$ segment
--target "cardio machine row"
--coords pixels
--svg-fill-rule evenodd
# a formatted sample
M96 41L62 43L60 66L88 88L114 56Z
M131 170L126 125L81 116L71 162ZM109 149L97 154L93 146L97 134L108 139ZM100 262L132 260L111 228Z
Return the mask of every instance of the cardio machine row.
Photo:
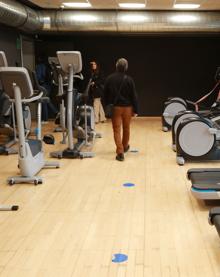
M170 100L170 104L165 103L165 111L162 117L162 123L163 125L167 113L166 109L173 109L173 118L169 117L172 133L172 148L176 153L176 162L180 165L184 165L185 161L193 161L220 160L220 149L219 145L220 131L220 104L219 100L220 90L220 69L219 67L215 76L216 82L214 87L211 91L196 102L192 102L196 108L196 110L186 110L186 104L184 108L179 106L181 100L177 100L177 106L175 106L175 100ZM218 97L212 106L208 109L200 111L198 109L198 104L213 93L217 93ZM174 114L174 105L176 109ZM164 131L164 124L162 127ZM178 107L181 110L177 110ZM179 98L173 98L176 99L181 99Z
M43 179L37 175L43 167L59 167L59 163L55 162L45 162L44 157L43 146L41 136L41 105L44 100L42 90L34 91L30 76L26 68L19 67L8 67L4 53L5 52L0 52L0 80L5 94L7 95L10 102L15 108L15 114L14 114L16 125L12 126L16 129L19 149L18 154L18 167L20 171L20 176L15 176L8 178L8 183L11 185L17 183L32 183L37 184L43 182ZM68 141L68 146L65 150L51 153L51 157L64 158L77 158L92 157L95 155L91 152L85 152L81 151L82 146L86 144L91 146L96 135L94 128L93 130L94 115L92 107L88 107L85 102L79 116L81 123L81 136L76 138L78 142L74 143L73 133L74 133L73 127L74 117L73 109L74 89L74 79L76 74L80 74L82 67L82 62L81 53L77 51L59 51L57 54L60 66L67 81L66 104L67 102L67 115L66 126L62 125L63 131ZM36 139L30 139L27 135L24 123L24 114L23 107L32 102L37 102L37 126Z
M195 103L190 102L197 109L193 110L187 110L187 102L180 98L175 98L168 100L165 104L165 108L162 117L162 127L163 131L172 130L172 148L176 153L176 160L179 165L184 165L185 161L220 161L220 108L219 100L220 88L220 68L218 68L215 75L216 83L213 89L207 94ZM191 182L191 192L195 198L205 200L220 200L220 168L198 168L188 170L187 177ZM220 236L220 207L217 207L210 210L208 218L209 223L215 226ZM218 95L216 102L208 109L199 111L198 104L206 99L211 94L216 92Z

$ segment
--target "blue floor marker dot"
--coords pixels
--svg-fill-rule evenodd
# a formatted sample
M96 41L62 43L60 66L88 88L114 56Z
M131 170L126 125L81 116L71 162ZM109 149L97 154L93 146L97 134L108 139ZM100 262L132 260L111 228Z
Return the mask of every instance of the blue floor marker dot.
M114 254L113 257L112 262L117 263L119 263L124 262L128 260L128 256L124 254Z
M132 183L124 183L123 186L126 187L134 187L136 185Z

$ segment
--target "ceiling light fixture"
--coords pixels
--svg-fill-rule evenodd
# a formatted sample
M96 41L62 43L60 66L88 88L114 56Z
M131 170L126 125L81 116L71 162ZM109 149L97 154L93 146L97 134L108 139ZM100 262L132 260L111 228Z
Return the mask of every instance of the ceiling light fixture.
M119 3L119 7L123 8L134 9L138 9L145 8L145 4L143 3Z
M200 7L200 5L199 4L187 3L184 4L184 3L180 4L174 4L174 6L173 7L177 9L196 9Z
M70 18L72 18L72 20L80 22L92 22L97 21L98 18L95 16L87 14L82 14L80 15L74 15Z
M196 16L192 15L175 15L177 16L172 16L171 19L173 22L185 23L189 22L188 23L197 21L198 19Z
M140 15L135 15L129 14L131 15L124 15L120 17L120 20L126 22L134 22L132 23L139 22L143 22L147 19L146 16Z
M65 2L61 4L68 8L87 8L91 7L91 4L88 2Z

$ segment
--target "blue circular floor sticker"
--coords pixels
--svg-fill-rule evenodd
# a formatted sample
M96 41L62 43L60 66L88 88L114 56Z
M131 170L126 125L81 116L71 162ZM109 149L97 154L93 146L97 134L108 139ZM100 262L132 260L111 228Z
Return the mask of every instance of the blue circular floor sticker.
M112 262L117 263L119 263L124 262L128 260L128 256L124 254L121 254L117 253L119 254L114 254L113 257Z
M124 183L123 186L126 187L134 187L136 185L132 183Z

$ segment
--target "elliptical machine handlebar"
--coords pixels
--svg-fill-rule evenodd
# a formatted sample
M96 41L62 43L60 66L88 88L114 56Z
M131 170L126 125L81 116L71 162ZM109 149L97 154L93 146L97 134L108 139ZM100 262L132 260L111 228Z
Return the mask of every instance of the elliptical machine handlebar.
M185 100L187 104L190 104L194 106L195 107L195 111L197 111L198 113L199 109L199 104L205 100L207 98L208 98L214 91L215 93L216 87L217 89L220 84L220 80L217 80L217 82L214 87L213 87L211 91L210 91L195 102L189 100ZM219 98L219 94L216 99L217 102Z
M90 78L85 90L83 94L82 95L82 100L83 98L85 105L87 102L87 100L89 96L89 90L92 82L92 78Z

